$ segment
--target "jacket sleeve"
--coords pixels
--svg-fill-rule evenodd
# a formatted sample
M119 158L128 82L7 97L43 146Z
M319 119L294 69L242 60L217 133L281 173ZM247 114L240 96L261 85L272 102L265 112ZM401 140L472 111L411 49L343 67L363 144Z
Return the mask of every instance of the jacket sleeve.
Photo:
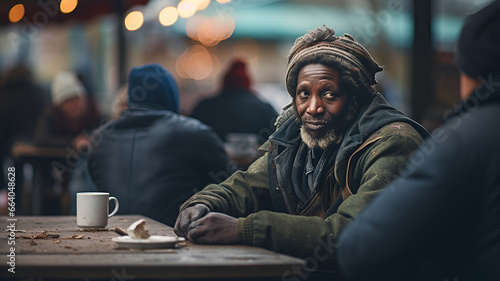
M269 193L268 181L267 158L267 154L258 159L245 171L237 171L220 184L213 184L209 185L186 201L180 208L180 212L189 207L199 203L206 204L212 211L221 212L236 217L241 217L260 210L269 210L272 205Z
M308 217L268 212L259 212L238 220L238 229L246 244L267 248L274 251L303 258L312 258L319 263L327 263L323 266L332 269L335 258L333 246L340 232L371 200L397 176L401 166L405 163L409 156L418 146L421 140L398 135L393 135L377 140L365 149L357 165L361 170L361 178L359 187L356 193L347 198L339 207L338 212L324 219L317 217Z

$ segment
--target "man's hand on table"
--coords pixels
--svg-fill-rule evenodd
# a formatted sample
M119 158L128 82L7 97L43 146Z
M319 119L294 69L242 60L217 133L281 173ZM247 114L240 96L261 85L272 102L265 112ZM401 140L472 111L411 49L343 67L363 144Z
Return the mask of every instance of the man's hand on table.
M208 214L210 210L206 205L202 204L197 204L193 206L188 208L187 208L179 214L174 227L174 231L177 236L188 238L189 225L193 222L203 217Z
M211 212L202 218L192 222L189 226L188 235L188 239L196 243L205 244L238 244L242 242L238 234L238 223L236 218L221 213Z
M187 238L195 243L210 244L237 244L242 242L237 233L237 219L235 218L221 213L211 212L207 206L202 204L198 204L184 210L184 211L179 214L174 227L174 231L178 236Z

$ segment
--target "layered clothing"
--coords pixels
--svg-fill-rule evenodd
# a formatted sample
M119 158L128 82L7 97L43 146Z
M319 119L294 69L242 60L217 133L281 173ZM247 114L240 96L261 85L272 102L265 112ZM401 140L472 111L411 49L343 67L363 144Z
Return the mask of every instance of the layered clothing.
M390 106L377 92L359 111L357 118L349 126L340 143L331 145L324 152L315 152L305 147L299 134L300 126L290 108L278 120L279 126L276 131L261 148L266 151L264 156L255 161L246 172L238 171L220 185L210 185L192 197L181 207L181 211L188 207L199 203L207 205L212 211L222 212L238 218L238 232L245 244L267 248L279 252L304 258L314 257L318 250L326 250L327 254L319 262L325 262L328 269L333 268L334 253L331 247L342 229L385 187L398 176L400 170L411 154L427 135L426 131L418 124Z

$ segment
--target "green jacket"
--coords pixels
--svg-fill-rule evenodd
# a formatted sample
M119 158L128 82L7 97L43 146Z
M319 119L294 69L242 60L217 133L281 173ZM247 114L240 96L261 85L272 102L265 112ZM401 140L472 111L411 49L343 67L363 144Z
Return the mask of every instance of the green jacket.
M247 171L238 171L221 184L213 184L194 195L181 206L180 211L199 203L205 204L213 211L225 213L238 218L238 231L245 244L269 249L278 252L304 258L312 258L319 263L326 262L328 268L333 267L334 254L333 245L341 230L385 187L397 176L405 162L428 134L421 126L390 106L380 94L376 94L370 104L362 108L358 118L345 134L335 158L324 179L323 190L333 198L325 208L324 217L301 215L296 213L298 200L287 178L292 167L294 154L289 152L295 150L300 143L299 126L293 119L293 115L289 116L261 148L268 152L253 163ZM340 202L339 206L333 206L335 202Z

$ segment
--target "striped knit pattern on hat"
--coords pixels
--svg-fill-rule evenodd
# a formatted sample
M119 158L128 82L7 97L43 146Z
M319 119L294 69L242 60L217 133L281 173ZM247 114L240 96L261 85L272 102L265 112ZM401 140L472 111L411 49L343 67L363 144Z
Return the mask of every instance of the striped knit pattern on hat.
M337 68L338 65L350 69L352 73L357 76L355 80L367 87L376 84L375 74L383 69L373 59L366 49L347 33L342 37L335 36L335 31L325 26L321 26L299 38L295 42L289 54L286 78L286 84L287 90L292 97L295 95L298 73L303 66L312 63L319 63Z

